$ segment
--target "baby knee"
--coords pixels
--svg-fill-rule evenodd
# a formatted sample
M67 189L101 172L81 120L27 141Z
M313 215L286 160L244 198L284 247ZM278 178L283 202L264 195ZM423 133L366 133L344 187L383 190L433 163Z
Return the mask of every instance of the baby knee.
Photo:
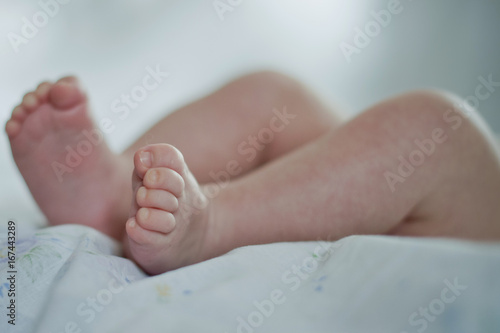
M477 106L468 99L446 91L430 91L427 96L429 103L433 103L434 107L434 115L439 123L447 128L456 135L470 137L468 138L479 137L487 138L491 136L491 131L479 112L476 108Z
M416 130L423 132L431 132L435 129L441 129L447 132L456 132L460 129L467 131L474 130L487 131L487 127L476 109L464 99L450 92L438 90L422 90L405 94L395 98L389 102L389 107L386 107L390 116L397 117L401 123L406 124Z
M284 74L273 71L266 70L252 73L241 77L233 82L234 85L243 87L245 90L254 91L252 92L260 91L264 94L267 95L271 94L277 97L283 94L295 93L302 88L301 84L296 80Z

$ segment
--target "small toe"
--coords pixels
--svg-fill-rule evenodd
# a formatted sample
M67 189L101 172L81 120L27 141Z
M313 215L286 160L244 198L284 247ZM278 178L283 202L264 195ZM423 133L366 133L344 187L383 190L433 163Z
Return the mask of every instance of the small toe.
M166 234L172 232L174 229L176 224L174 216L169 212L161 210L150 208L140 208L136 216L136 222L143 228L148 230Z
M32 92L28 93L23 97L23 99L21 105L26 111L30 112L34 111L39 104L38 98L36 94Z
M140 187L136 194L136 201L139 207L160 209L168 212L173 213L177 210L179 206L178 199L171 193L163 190L149 189L145 187Z
M37 88L35 91L35 93L37 96L40 102L44 102L47 101L48 97L48 94L52 86L52 83L48 82L42 82Z
M27 118L28 114L25 109L21 106L16 106L18 107L15 107L12 113L11 118L13 120L15 120L22 123L22 122Z
M5 130L9 138L12 139L16 136L18 135L21 130L21 125L18 121L14 120L10 120L6 123L5 128Z
M127 235L128 235L129 239L139 245L147 245L145 246L157 244L164 242L165 235L161 233L156 232L145 229L140 225L137 222L136 218L130 218L126 223L125 227Z
M77 80L75 77L66 77L56 82L50 89L48 96L48 101L57 109L64 110L69 109L75 106L80 103L84 102L86 97L84 93L81 89Z
M152 168L147 171L143 181L144 185L149 189L159 189L167 191L171 193L177 197L181 197L183 193L185 184L184 179L175 171L171 169L165 168Z

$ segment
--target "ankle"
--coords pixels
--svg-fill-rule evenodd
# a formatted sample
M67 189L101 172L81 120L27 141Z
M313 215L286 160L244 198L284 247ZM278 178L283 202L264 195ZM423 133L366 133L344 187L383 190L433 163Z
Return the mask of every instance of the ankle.
M111 203L110 206L112 210L112 217L109 224L110 226L110 232L108 235L120 241L122 240L125 235L125 224L129 216L130 208L132 200L132 187L131 183L132 167L132 162L130 161L122 155L114 155L116 166L115 173L109 176L113 178L110 184L113 184L114 199Z
M202 246L203 256L207 259L221 255L231 250L228 245L228 238L230 235L230 230L231 226L226 222L225 224L223 207L217 195L216 196L210 195L210 188L213 187L213 184L200 185L201 192L204 193L207 201L206 207L203 213L204 221L201 221L205 227Z

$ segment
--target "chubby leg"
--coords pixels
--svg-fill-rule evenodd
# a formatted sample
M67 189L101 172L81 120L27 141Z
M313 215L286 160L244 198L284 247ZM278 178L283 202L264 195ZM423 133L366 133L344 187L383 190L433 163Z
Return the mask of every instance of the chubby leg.
M351 234L385 234L456 237L475 239L500 239L500 207L497 202L500 195L500 168L498 156L473 117L466 118L456 109L457 99L439 93L419 92L398 97L374 107L336 131L332 132L289 155L246 177L232 183L214 200L216 220L231 226L219 230L229 242L228 248L247 244L285 240L337 239ZM419 148L427 144L426 152ZM465 109L472 115L473 110Z
M132 257L150 273L157 273L222 254L238 246L284 241L298 241L324 239L331 240L354 234L389 234L415 236L437 236L476 239L500 239L500 208L497 201L500 196L500 165L498 156L474 116L463 116L456 107L457 99L440 93L430 92L417 92L398 97L378 105L336 130L224 186L214 184L203 187L205 197L194 214L202 215L190 220L203 222L186 224L183 215L174 216L177 226L164 235L155 234L150 226L166 224L165 221L150 214L141 222L133 225L143 232L147 231L149 239L136 237L140 244L130 243ZM189 225L200 227L204 223L206 228L202 239L185 229L176 228ZM190 248L185 244L199 244L194 257L177 258L174 254L187 253ZM166 253L160 248L168 248L171 254L161 257ZM182 195L190 196L188 188ZM144 208L152 203L142 202ZM472 115L472 110L465 108Z

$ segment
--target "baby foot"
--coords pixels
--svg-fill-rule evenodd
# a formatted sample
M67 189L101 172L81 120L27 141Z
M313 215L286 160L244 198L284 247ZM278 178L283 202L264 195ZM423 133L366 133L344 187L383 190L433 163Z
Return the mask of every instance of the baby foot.
M133 178L133 188L135 195L129 220L126 225L127 238L125 242L127 255L133 259L147 272L151 274L157 274L201 261L213 257L219 253L210 252L213 248L209 241L210 236L208 232L211 228L210 202L202 192L196 180L188 169L181 153L171 145L163 144L158 144L145 147L136 153L134 159L135 169Z
M76 78L67 76L54 84L46 82L40 84L36 90L25 95L21 104L15 108L10 119L6 125L6 131L9 138L14 159L34 198L50 223L55 225L69 223L84 224L95 228L113 237L122 237L123 227L127 212L126 195L131 190L127 188L131 166L127 169L118 157L109 150L100 131L96 129L88 113L87 98L78 85ZM117 223L121 219L121 226Z

